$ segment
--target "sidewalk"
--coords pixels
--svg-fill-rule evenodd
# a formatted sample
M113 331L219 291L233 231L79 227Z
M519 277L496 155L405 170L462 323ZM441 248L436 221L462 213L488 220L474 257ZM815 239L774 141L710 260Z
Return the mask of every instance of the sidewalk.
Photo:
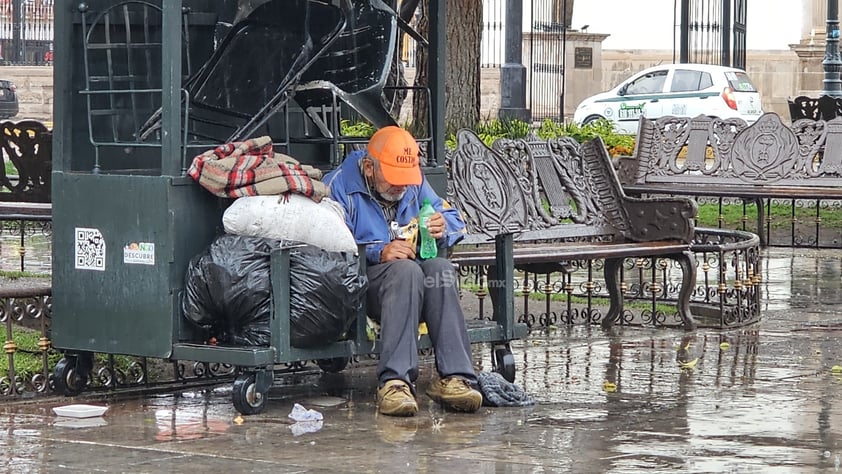
M126 400L52 398L42 403L24 403L1 407L0 472L273 472L437 472L458 473L613 472L838 472L842 453L842 374L831 369L842 364L842 314L842 255L837 251L775 249L765 252L763 321L751 327L728 331L702 330L687 334L679 330L618 328L607 334L598 328L576 327L535 334L512 345L518 366L517 380L538 402L530 408L484 408L477 414L445 413L423 394L433 368L428 360L419 379L420 411L417 417L405 419L378 416L374 402L374 375L370 363L355 365L340 374L286 376L274 386L264 414L240 418L230 402L230 386ZM103 418L72 420L55 417L50 407L72 403L104 404L110 408ZM287 416L295 402L323 413L324 422L312 425L293 424ZM485 371L491 366L487 347L475 346L477 359Z

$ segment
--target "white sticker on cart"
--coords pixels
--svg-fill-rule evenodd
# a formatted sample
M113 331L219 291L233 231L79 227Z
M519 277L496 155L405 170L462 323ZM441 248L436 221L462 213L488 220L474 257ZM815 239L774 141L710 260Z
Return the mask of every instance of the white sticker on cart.
M136 243L133 242L127 245L123 249L123 263L130 264L155 265L155 244L153 243L142 242Z
M100 230L92 228L75 228L75 268L83 270L92 270L105 271L106 247L105 240Z

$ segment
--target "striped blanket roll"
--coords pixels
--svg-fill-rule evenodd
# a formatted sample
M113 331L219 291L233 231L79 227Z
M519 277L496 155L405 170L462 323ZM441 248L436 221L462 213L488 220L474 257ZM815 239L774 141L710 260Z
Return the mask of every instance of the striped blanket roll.
M246 196L267 195L276 195L291 192L302 194L318 202L328 194L327 186L319 180L322 175L321 171L309 165L302 165L295 159L283 154L274 152L271 137L265 136L240 142L228 143L207 151L195 157L187 173L202 186L216 196L234 198Z

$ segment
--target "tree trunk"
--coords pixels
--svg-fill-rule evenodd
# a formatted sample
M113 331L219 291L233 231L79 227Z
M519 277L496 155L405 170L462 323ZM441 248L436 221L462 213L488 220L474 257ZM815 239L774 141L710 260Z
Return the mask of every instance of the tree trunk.
M409 126L410 132L417 137L424 137L429 135L429 128L427 118L429 114L429 104L426 95L417 93L413 93L412 102L413 121ZM414 85L418 87L426 87L428 83L427 78L429 73L428 58L428 49L419 43L416 43L416 50L415 54L416 64L416 72L414 81ZM429 6L427 1L423 1L420 6L421 13L418 19L417 29L422 36L429 39Z
M482 30L482 0L460 0L446 2L446 45L447 52L445 78L446 103L445 114L445 133L449 134L461 128L474 128L480 119L480 46ZM429 106L426 95L415 94L413 98L413 122L412 131L418 136L425 136L429 134L427 120ZM417 60L415 86L428 86L429 62L428 51L419 45L416 56ZM422 35L429 36L429 2L422 1L422 13L418 27Z
M482 31L482 18L483 4L482 0L447 1L447 22L446 27L447 37L446 97L445 128L447 135L461 128L474 128L480 119L480 47Z

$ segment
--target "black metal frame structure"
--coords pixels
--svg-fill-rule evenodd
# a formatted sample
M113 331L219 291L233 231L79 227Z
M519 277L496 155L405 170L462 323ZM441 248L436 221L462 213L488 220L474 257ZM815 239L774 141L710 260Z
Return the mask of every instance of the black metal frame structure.
M681 0L680 7L679 62L684 63L694 63L715 64L745 69L746 65L747 0Z

